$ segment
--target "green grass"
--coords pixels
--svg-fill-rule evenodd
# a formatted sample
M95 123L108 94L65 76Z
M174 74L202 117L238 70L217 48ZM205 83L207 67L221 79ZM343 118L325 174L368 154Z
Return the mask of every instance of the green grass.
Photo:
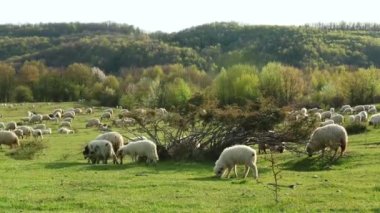
M312 158L300 157L287 153L276 155L282 169L281 178L280 203L275 203L273 194L267 185L273 182L268 162L264 160L264 154L258 157L259 183L252 178L252 174L245 180L240 178L222 179L214 178L212 170L214 162L203 163L185 162L160 162L155 166L148 166L143 163L136 164L128 161L123 165L89 165L81 154L83 145L100 133L96 129L84 129L86 118L100 116L101 110L97 109L95 115L79 115L73 123L77 133L73 135L57 135L58 125L47 123L53 130L53 134L45 137L43 143L47 146L31 159L27 158L17 159L9 155L10 149L4 146L0 152L0 212L28 212L41 211L50 212L54 211L63 212L277 212L281 211L292 212L319 212L334 211L367 212L380 212L380 129L372 129L367 133L350 136L348 150L345 156L332 164L316 156ZM4 116L0 121L17 120L25 115L31 104L10 109L2 107L0 111ZM37 104L36 111L49 113L58 105ZM64 108L72 107L73 103L59 104ZM130 133L120 129L113 129L127 135ZM241 177L243 168L239 166L239 173Z

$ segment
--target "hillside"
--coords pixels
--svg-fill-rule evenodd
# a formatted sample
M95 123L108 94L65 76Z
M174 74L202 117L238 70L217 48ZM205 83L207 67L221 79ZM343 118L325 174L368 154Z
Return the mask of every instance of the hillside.
M67 23L27 25L0 25L0 60L20 64L27 60L43 60L48 66L59 67L64 67L76 62L83 63L99 67L107 72L116 73L122 68L144 67L178 63L185 66L194 65L207 71L220 67L228 67L234 64L243 63L254 65L261 67L271 61L275 61L303 69L317 68L322 69L343 65L355 68L361 67L380 66L380 31L377 25L323 25L294 27L274 26L259 26L241 25L232 22L230 23L213 23L190 28L176 33L168 34L160 32L148 34L139 29L129 25L110 23L89 24L73 23Z

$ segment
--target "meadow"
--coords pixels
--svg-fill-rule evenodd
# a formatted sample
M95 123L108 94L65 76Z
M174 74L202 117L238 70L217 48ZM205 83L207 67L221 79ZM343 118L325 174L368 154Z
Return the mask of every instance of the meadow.
M380 212L380 129L369 128L367 133L354 135L350 135L347 154L332 164L316 156L309 158L305 155L298 156L288 152L274 155L281 169L280 190L279 194L280 202L276 204L270 184L274 181L267 159L268 155L258 155L259 181L254 180L251 172L246 179L242 179L243 167L239 167L240 178L221 179L215 178L213 172L214 162L191 162L159 161L157 165L147 165L143 163L134 163L127 156L123 165L90 165L83 158L82 152L84 145L101 133L97 129L85 128L85 121L91 117L99 117L103 109L98 108L93 115L78 115L72 123L76 133L72 135L57 135L58 124L48 123L47 125L53 129L53 134L44 136L43 143L46 147L31 160L12 154L10 149L4 145L0 151L0 212L160 212L324 212L328 211L357 212ZM35 108L30 104L9 108L0 106L1 122L16 121L27 115L27 111L33 109L38 112L51 113L56 107L65 109L79 106L75 103L35 103ZM131 133L119 128L111 128L125 135L132 135ZM25 139L21 143L29 143Z

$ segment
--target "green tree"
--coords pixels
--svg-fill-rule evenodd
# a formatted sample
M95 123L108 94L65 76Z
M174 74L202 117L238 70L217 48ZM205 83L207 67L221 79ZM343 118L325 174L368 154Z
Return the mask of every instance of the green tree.
M192 92L190 88L186 82L181 78L176 78L173 82L167 83L164 87L163 98L164 102L163 105L167 107L171 107L175 106L176 107L180 106L184 104L191 98L192 94Z
M33 101L33 94L31 89L27 86L19 85L14 90L14 97L15 101L20 102L29 102Z
M11 98L13 87L14 89L15 75L16 73L14 68L10 65L2 62L0 62L0 101L6 102L10 101L10 96Z

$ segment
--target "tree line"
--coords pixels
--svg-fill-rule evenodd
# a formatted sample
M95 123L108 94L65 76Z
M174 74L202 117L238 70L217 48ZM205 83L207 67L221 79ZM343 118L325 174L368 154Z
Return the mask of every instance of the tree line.
M63 68L49 67L40 61L26 61L20 66L15 66L11 64L0 62L0 102L60 101L73 101L84 100L92 105L121 106L132 109L138 107L165 107L171 109L178 109L190 103L194 104L207 100L215 102L222 106L231 105L244 106L251 103L263 103L270 102L280 106L296 105L325 107L326 106L339 106L345 103L353 104L374 103L380 101L380 70L374 67L353 70L343 66L337 67L332 70L315 70L305 71L295 67L275 62L270 62L261 68L251 65L238 64L227 68L223 68L217 73L208 73L194 65L185 66L181 64L157 65L145 68L133 68L123 69L119 75L108 74L100 69L81 63L75 63Z

